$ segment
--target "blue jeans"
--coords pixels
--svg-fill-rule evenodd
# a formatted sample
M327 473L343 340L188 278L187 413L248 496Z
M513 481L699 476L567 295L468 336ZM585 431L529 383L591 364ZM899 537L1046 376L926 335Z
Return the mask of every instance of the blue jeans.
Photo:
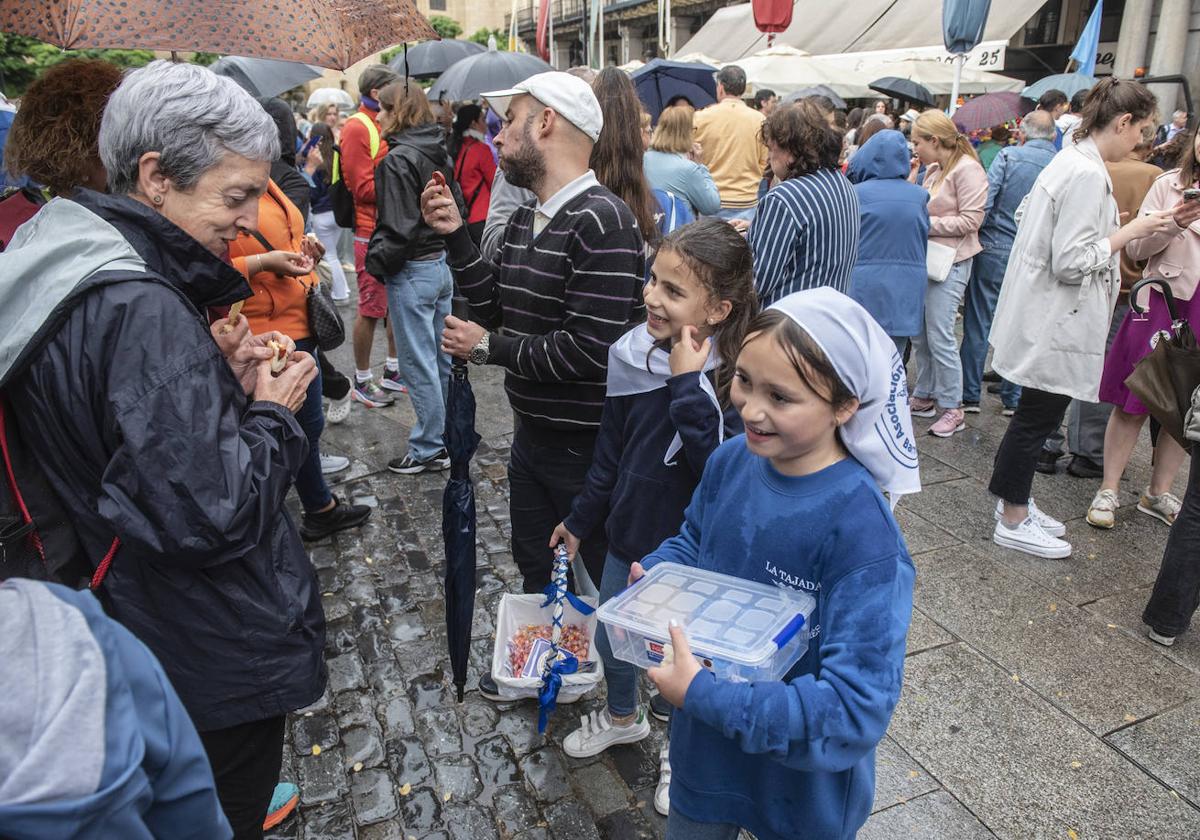
M607 688L607 701L610 714L618 717L630 715L636 711L638 706L638 668L634 664L614 658L607 635L606 626L599 622L596 637L597 649L603 663ZM599 603L603 604L625 588L630 571L630 565L609 553L606 558L599 588Z
M727 208L723 207L713 215L717 218L722 219L727 221L735 219L743 219L749 222L753 222L756 214L756 207L742 208Z
M988 338L1005 271L1007 252L999 253L986 250L975 256L970 279L964 301L963 339L960 351L963 387L962 398L965 402L980 402L982 376L988 350Z
M447 392L450 369L450 358L440 351L440 341L446 318L450 313L453 281L444 256L429 260L409 260L401 271L385 278L388 301L389 322L395 339L400 371L407 388L417 419L408 439L408 455L418 462L428 461L444 449Z
M926 399L933 398L941 409L959 408L963 395L962 367L959 357L955 327L956 315L964 294L971 271L971 259L955 262L945 281L940 283L929 282L924 309L924 324L920 334L912 338L913 349L912 358L916 368L916 381L912 396Z
M665 840L737 840L740 830L738 826L730 823L703 823L692 820L679 812L674 807L669 810Z
M314 512L327 507L333 498L321 471L319 440L324 427L324 415L322 407L322 377L318 363L316 376L307 389L305 401L295 415L297 421L305 433L309 443L308 454L296 477L295 486L305 512ZM315 339L308 338L296 342L297 349L307 352L319 360L319 353Z

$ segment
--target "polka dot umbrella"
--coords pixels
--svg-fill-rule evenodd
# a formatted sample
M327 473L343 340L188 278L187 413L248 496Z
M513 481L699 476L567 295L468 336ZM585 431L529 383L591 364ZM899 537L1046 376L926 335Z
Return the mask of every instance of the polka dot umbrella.
M300 62L341 70L374 53L398 43L431 39L438 37L411 0L166 0L0 0L0 32L33 37L66 49L109 48L198 51Z

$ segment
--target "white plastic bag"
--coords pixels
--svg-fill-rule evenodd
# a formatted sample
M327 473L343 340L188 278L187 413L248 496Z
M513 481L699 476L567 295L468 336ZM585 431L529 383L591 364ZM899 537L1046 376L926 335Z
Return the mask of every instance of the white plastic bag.
M540 607L546 597L536 594L507 594L502 595L496 621L496 634L492 664L492 676L498 688L500 696L508 700L536 698L543 682L539 677L514 677L508 675L506 665L508 658L508 642L518 630L529 625L548 625L552 622L553 606ZM595 671L564 675L557 702L568 702L580 698L603 680L603 667L595 643L597 620L595 612L585 617L568 602L564 606L564 624L581 624L586 628L589 644L587 661L595 662ZM597 599L586 596L578 599L594 608L597 604Z

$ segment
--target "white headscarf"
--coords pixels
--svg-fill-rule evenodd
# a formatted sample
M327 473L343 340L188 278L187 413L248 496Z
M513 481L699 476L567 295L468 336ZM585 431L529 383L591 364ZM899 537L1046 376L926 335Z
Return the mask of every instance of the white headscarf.
M655 347L655 339L649 335L646 325L641 324L629 331L610 347L609 354L606 395L612 397L643 393L667 387L667 379L672 376L668 352L660 347ZM720 365L720 359L714 343L700 374L700 387L709 397L718 416L718 440L723 443L725 437L724 418L720 403L708 374ZM683 445L678 431L665 454L663 463L669 466Z
M859 409L840 430L842 442L850 453L870 472L882 489L888 492L893 508L901 495L918 492L920 488L917 452L910 413L905 368L893 341L862 306L847 296L829 287L819 287L788 295L771 306L787 315L808 334L823 351L841 380L859 401Z

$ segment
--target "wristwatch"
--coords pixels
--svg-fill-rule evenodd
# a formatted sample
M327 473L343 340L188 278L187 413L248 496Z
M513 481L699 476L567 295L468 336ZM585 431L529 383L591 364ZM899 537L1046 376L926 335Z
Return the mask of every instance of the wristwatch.
M485 332L483 336L477 344L470 351L468 357L468 361L472 364L479 366L486 365L489 357L490 333Z

